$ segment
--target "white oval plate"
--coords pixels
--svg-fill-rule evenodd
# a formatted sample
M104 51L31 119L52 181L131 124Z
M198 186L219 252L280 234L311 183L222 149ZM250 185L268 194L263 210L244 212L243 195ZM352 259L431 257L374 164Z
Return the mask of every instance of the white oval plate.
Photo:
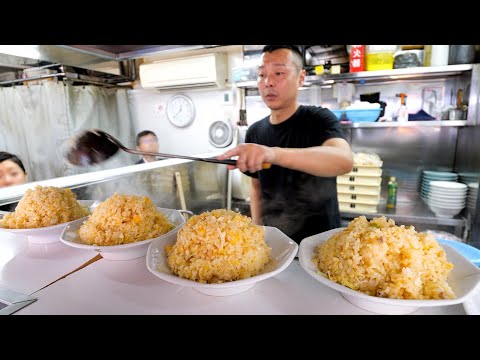
M128 260L138 258L146 255L148 245L153 241L171 234L175 234L181 226L185 223L185 219L182 214L182 211L178 210L162 208L158 208L158 210L165 214L167 217L175 226L171 231L158 237L132 243L117 245L103 246L84 244L78 234L78 230L86 220L86 218L76 220L70 223L63 231L60 237L60 241L69 246L86 250L92 250L101 254L103 258L114 260Z
M38 228L24 229L9 229L0 227L0 232L8 232L13 234L18 235L26 236L31 243L35 243L40 244L57 242L60 241L60 237L65 227L72 223L76 221L84 221L89 217L87 216L76 220L52 226ZM100 201L92 200L77 200L83 206L88 206L92 213L93 209L101 203ZM4 214L0 214L0 219L3 218Z
M146 260L148 270L161 279L180 286L191 287L198 292L206 295L217 296L223 296L234 295L245 291L251 288L258 282L273 276L279 273L289 266L293 260L298 250L298 244L278 229L273 227L265 226L265 242L272 248L271 253L272 261L267 265L262 273L249 278L234 281L215 284L206 284L179 277L171 272L167 262L167 258L165 252L166 245L173 245L176 241L177 234L170 234L151 243L148 249Z
M423 300L410 300L394 299L371 296L339 284L319 274L316 266L312 261L315 249L318 245L327 240L335 233L345 228L338 228L305 238L300 244L299 251L299 257L300 263L303 269L314 278L325 285L340 292L343 297L352 304L369 311L381 314L406 314L411 313L422 307L440 306L451 305L462 303L472 297L480 287L480 269L465 257L448 245L441 244L446 253L448 261L454 264L454 268L450 273L447 280L457 297L453 299Z
M477 292L463 303L463 305L465 312L469 315L480 315L480 291L477 291Z

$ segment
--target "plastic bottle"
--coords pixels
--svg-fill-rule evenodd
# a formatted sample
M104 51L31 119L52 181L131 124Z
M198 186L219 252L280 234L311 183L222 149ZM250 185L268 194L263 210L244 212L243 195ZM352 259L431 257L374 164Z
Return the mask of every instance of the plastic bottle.
M408 94L402 93L395 95L398 97L400 97L401 102L398 112L397 122L407 122L408 120L408 109L406 105L406 101L407 95Z
M430 66L443 66L448 65L449 53L449 45L432 45L431 49L430 62Z
M389 180L388 185L388 195L386 207L390 209L394 209L396 206L397 195L398 183L396 180L396 177L391 176Z

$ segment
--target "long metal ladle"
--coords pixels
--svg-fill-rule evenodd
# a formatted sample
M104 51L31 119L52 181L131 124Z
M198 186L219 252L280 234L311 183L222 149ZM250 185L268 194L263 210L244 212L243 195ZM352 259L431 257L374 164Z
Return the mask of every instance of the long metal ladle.
M126 147L118 140L109 134L99 129L90 129L82 132L72 139L66 152L65 157L71 164L81 166L87 166L93 164L97 164L107 159L116 154L119 149L131 154L157 156L168 158L177 158L198 161L223 164L236 166L236 160L229 159L221 160L213 158L202 158L183 155L149 152L130 149ZM262 168L267 169L272 165L268 163L264 163Z

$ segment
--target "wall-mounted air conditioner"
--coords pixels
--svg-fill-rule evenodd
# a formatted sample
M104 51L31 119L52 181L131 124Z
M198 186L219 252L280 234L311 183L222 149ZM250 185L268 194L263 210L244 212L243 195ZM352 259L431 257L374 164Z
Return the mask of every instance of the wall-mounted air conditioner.
M143 88L172 89L197 88L201 87L206 88L224 88L227 82L228 78L227 59L225 54L221 53L212 53L209 54L180 58L156 61L156 62L140 65L140 81Z

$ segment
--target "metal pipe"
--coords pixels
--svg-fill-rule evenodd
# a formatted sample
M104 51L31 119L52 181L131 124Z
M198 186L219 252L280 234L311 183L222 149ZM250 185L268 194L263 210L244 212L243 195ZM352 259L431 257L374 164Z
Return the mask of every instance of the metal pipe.
M63 72L61 73L49 74L45 75L41 75L27 78L23 78L19 79L11 80L0 82L0 85L5 85L10 84L27 81L43 79L54 77L64 76L67 75Z

